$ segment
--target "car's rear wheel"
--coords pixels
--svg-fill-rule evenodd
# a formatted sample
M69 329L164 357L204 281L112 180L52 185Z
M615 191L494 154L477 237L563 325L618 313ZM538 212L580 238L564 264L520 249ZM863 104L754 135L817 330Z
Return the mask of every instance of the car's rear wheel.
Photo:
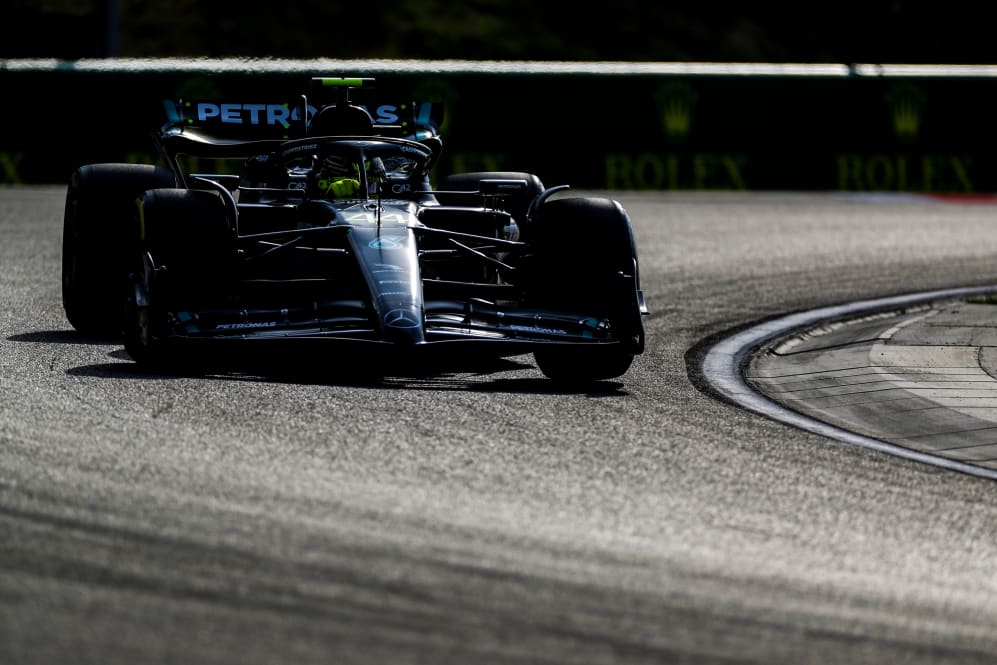
M610 199L580 197L548 200L539 208L535 220L526 288L528 301L539 309L565 310L590 313L609 325L613 342L604 344L584 343L573 346L551 346L533 353L538 366L548 378L566 382L586 382L617 378L628 371L636 354L643 352L644 336L642 316L638 293L640 288L636 246L629 216L619 203Z
M163 167L149 165L108 163L82 166L74 173L67 188L64 216L62 248L62 301L68 321L80 333L99 336L116 336L121 334L121 299L130 257L135 243L133 228L137 198L147 189L175 186L175 180L171 171Z
M235 249L234 223L222 199L215 191L160 189L147 191L140 202L136 234L139 240L137 250L133 255L130 288L125 309L124 348L137 363L151 367L185 367L187 359L178 357L171 349L170 339L174 334L174 326L183 325L191 310L222 298L232 284Z

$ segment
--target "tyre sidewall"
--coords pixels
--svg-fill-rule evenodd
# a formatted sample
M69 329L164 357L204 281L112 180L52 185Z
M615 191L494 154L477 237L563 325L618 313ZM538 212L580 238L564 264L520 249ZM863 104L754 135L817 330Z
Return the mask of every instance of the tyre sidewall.
M172 172L162 167L136 164L95 164L81 167L74 173L67 188L64 213L62 247L62 299L67 318L73 327L86 334L115 335L120 333L122 296L131 254L135 246L134 225L137 198L147 189L172 186L175 181Z
M580 197L549 200L542 205L535 217L527 273L527 299L538 309L564 309L591 313L609 320L619 344L541 348L533 354L545 376L563 382L580 383L614 378L626 373L635 355L643 350L644 332L637 296L639 277L636 246L629 216L619 203L610 199Z

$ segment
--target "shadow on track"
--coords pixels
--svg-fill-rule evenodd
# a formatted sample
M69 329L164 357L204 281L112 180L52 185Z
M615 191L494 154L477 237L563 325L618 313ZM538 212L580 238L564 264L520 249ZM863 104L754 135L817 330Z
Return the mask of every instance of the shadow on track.
M609 380L574 385L556 382L542 376L505 378L498 374L535 368L528 355L495 357L463 353L433 354L423 358L411 358L397 354L313 353L288 350L260 353L237 352L222 354L193 353L178 359L176 364L153 371L134 364L118 339L89 337L69 330L29 332L8 337L9 342L117 346L107 355L122 362L93 364L68 369L66 374L92 378L138 380L193 379L225 381L268 382L310 385L334 385L375 389L434 390L553 395L558 394L580 394L592 397L613 397L627 394L622 382Z

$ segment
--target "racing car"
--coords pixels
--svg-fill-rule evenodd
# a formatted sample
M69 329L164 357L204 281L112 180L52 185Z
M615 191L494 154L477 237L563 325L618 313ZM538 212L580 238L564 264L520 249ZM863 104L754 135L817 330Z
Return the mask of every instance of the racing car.
M466 354L499 358L530 354L545 377L564 382L597 381L622 377L645 347L644 318L649 314L640 284L636 244L629 215L616 199L568 195L566 185L546 188L538 175L526 172L467 172L451 174L436 183L433 168L443 150L437 112L415 103L373 109L354 99L374 82L370 78L314 77L310 91L291 103L259 104L167 100L167 122L151 136L161 160L157 164L97 163L78 167L67 187L62 248L62 299L67 320L80 334L117 336L132 360L150 371L168 370L184 360L210 357L213 349L263 351L290 343L318 345L328 354Z

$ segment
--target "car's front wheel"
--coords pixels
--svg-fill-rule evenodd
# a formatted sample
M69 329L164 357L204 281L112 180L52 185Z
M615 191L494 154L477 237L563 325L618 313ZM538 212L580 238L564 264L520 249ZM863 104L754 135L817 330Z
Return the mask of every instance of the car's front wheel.
M212 191L159 189L146 192L143 196L137 221L138 248L133 255L124 320L124 343L126 351L139 364L154 368L186 366L186 359L179 358L172 352L171 341L177 326L184 325L192 310L223 297L233 282L235 247L234 225L220 196Z
M617 201L603 198L576 197L548 200L538 209L534 223L526 289L530 303L539 309L565 310L588 313L608 327L610 339L604 343L584 342L574 345L555 345L537 350L534 354L537 365L548 378L564 382L586 382L613 379L629 371L635 356L643 351L644 337L636 245L629 216Z

